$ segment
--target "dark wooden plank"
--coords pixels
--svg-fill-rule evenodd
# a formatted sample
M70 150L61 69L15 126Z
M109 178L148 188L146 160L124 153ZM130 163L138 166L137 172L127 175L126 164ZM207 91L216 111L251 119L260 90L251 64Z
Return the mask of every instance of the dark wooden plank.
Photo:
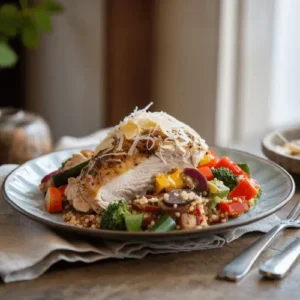
M36 280L19 282L7 284L0 283L0 300L28 299L36 300L43 299L55 300L64 299L133 299L142 300L151 299L200 299L203 294L207 300L213 300L226 299L250 300L255 299L267 299L272 295L272 300L291 299L298 299L299 293L300 268L298 264L284 281L272 281L262 280L258 272L258 265L276 253L299 235L297 230L289 229L280 235L263 253L248 276L237 284L224 281L216 281L215 276L223 265L249 246L261 234L257 233L249 234L221 248L204 251L194 251L186 253L179 253L160 255L150 255L140 260L110 260L89 264L78 263L74 264L60 263L53 267L47 272ZM300 198L300 194L298 192L289 204L280 211L279 215L285 216Z
M154 0L109 0L107 3L107 32L106 79L107 118L106 123L108 126L117 124L122 119L132 111L135 106L144 107L151 101L151 89L153 46L152 38L153 28L154 4Z

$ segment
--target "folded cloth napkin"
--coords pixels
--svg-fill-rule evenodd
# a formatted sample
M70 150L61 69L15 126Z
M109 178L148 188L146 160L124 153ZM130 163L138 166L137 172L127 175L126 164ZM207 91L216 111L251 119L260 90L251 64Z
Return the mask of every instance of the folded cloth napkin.
M89 263L110 258L132 258L139 259L144 257L149 254L173 253L178 252L186 252L194 250L204 250L222 247L226 243L231 242L248 232L259 231L266 232L279 222L279 218L274 215L253 224L238 228L222 234L175 241L145 242L136 242L101 240L93 241L84 239L74 235L67 235L63 233L59 233L20 214L8 205L4 199L0 196L0 275L4 282L10 282L34 279L44 273L50 266L59 261L77 262L79 261ZM17 165L5 165L0 167L0 186L8 173L14 169Z

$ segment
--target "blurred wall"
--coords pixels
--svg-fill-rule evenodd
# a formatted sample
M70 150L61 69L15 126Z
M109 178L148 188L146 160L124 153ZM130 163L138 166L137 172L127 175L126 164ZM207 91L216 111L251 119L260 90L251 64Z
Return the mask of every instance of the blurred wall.
M299 85L300 79L300 57L299 59L300 47L299 29L300 21L300 1L296 0L276 0L275 18L273 67L273 77L272 96L273 102L271 118L272 126L276 127L281 126L295 126L300 124L300 99L299 101L300 95Z
M238 12L238 30L236 43L237 47L237 58L235 106L234 123L234 139L237 141L250 138L259 135L270 127L270 123L271 115L270 110L272 106L271 92L272 72L273 41L274 33L274 10L275 0L243 0L239 2Z
M233 140L246 139L259 133L270 125L270 109L275 103L270 97L271 91L273 43L274 25L274 5L281 0L264 0L163 0L159 1L119 0L61 0L65 7L65 12L54 19L54 28L52 35L45 35L39 49L28 52L25 84L26 88L27 108L42 114L50 123L56 138L63 135L83 136L107 124L114 125L137 106L142 107L152 100L155 104L153 109L166 111L195 128L210 144L220 144L231 147ZM290 58L286 57L281 50L278 55L291 69L284 68L285 63L279 63L285 72L277 81L285 82L283 95L290 95L287 91L291 88L296 96L296 80L286 80L288 73L298 75L292 68L296 51L290 50ZM289 9L284 13L286 22L289 18L295 22L289 24L296 27L296 5L294 1L294 13ZM289 46L295 33L291 34L285 28L285 39ZM284 99L282 95L277 111L279 116ZM280 35L276 44L280 44Z
M25 78L26 82L26 102L27 108L44 116L50 124L55 138L65 135L71 135L78 136L85 135L99 128L104 125L105 105L103 97L104 93L104 37L105 23L104 0L60 0L66 10L60 15L53 18L53 33L44 36L39 48L28 52L26 64L27 65Z
M154 43L155 47L153 99L158 110L164 110L190 125L196 130L210 143L215 143L215 138L216 106L218 78L219 19L220 13L220 1L216 0L191 0L187 1L177 0L165 0L161 1L156 1L155 14L156 17L154 27Z

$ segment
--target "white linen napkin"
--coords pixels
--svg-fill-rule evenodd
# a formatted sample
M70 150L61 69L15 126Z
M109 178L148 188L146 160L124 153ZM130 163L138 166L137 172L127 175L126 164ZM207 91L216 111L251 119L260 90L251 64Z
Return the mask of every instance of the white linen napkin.
M235 229L224 234L208 236L177 241L143 242L130 242L120 241L98 240L94 242L90 240L86 240L76 235L59 233L20 214L10 207L2 197L0 197L0 275L4 282L10 282L34 279L41 275L52 265L61 260L72 262L76 262L80 261L88 263L110 258L116 258L120 259L129 258L139 259L144 257L149 254L173 253L178 252L186 252L194 250L203 250L222 247L226 243L232 242L246 233L256 231L266 232L279 222L279 218L274 215L253 224ZM8 173L14 169L17 165L4 165L0 167L0 185ZM89 140L88 144L92 144L98 141ZM57 145L62 149L62 140ZM70 148L68 143L64 143L63 146ZM75 142L71 146L78 146ZM76 141L72 138L72 142Z

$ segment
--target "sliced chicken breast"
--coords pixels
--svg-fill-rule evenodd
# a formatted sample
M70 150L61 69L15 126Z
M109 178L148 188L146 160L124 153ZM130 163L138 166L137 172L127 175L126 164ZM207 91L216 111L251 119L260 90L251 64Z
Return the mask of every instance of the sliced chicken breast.
M136 111L113 129L104 140L100 143L96 149L96 153L89 163L82 171L79 177L70 179L66 192L67 199L71 202L76 209L85 212L91 208L96 212L99 213L109 205L112 201L119 200L128 200L133 199L137 195L145 194L150 189L156 175L160 173L166 173L174 168L183 169L187 167L196 167L208 148L205 142L196 132L186 125L165 113L150 113L143 110Z
M108 171L107 166L101 166L98 170L98 174L93 177L87 174L87 170L78 179L70 178L66 192L67 198L72 199L74 208L80 211L83 206L85 213L87 209L83 202L87 203L95 212L100 212L108 206L112 202L116 200L128 200L132 199L137 195L145 194L152 186L155 176L160 173L165 173L174 168L181 168L190 167L190 165L180 159L176 160L169 160L166 156L164 162L160 158L155 155L151 155L149 158L137 159L135 156L127 157L126 171L125 172L124 162L115 163L113 168L111 165ZM132 163L137 160L142 161L133 167ZM101 179L104 174L105 176L105 183Z

